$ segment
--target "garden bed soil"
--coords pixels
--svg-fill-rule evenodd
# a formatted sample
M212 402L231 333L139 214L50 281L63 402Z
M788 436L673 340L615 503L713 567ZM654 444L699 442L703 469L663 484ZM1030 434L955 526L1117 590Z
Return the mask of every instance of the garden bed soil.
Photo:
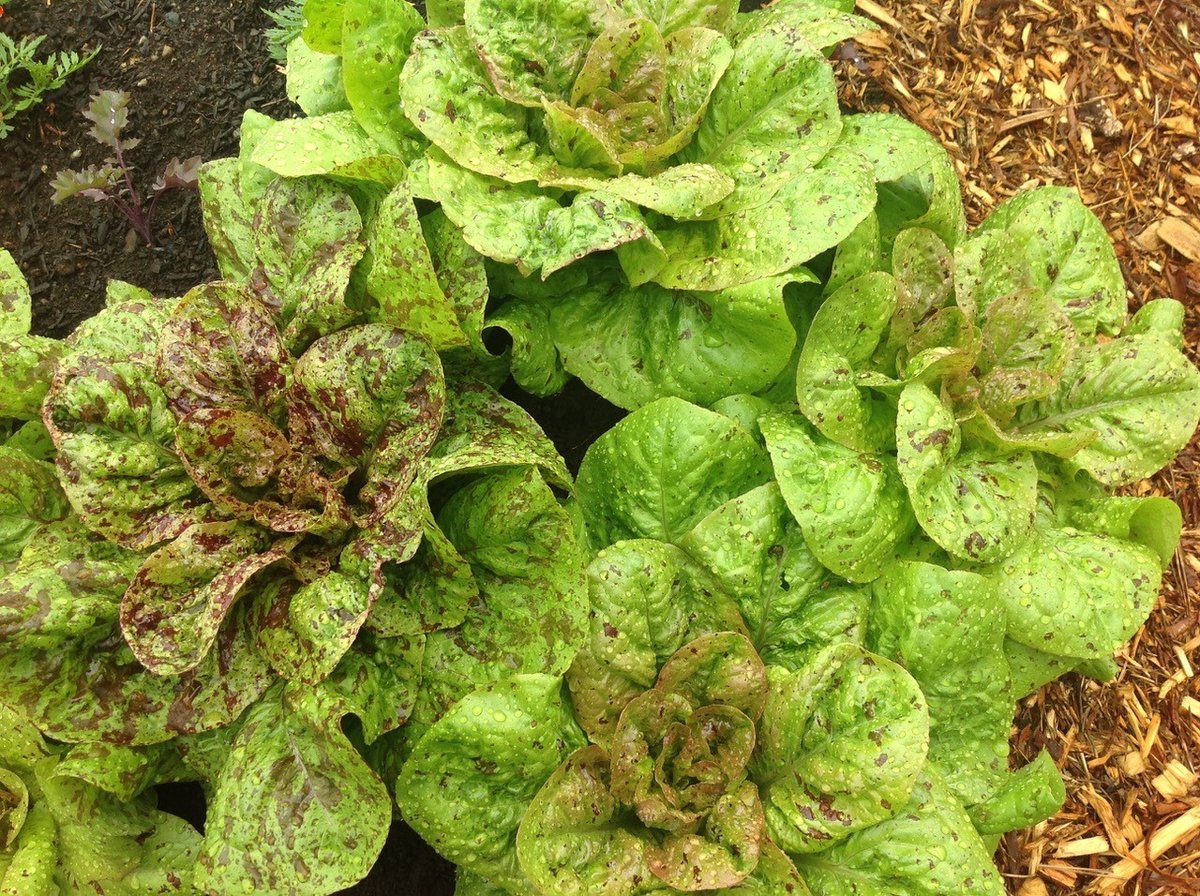
M958 160L973 222L1024 185L1047 182L1075 185L1112 231L1135 302L1166 294L1187 304L1186 341L1194 359L1200 342L1200 138L1200 57L1193 52L1199 27L1194 6L1175 0L1067 3L960 0L950 3L858 0L859 10L884 28L838 51L847 108L901 112L937 136ZM0 29L12 35L49 34L45 50L105 45L97 59L43 106L26 114L0 148L0 245L11 250L33 287L36 332L61 337L101 307L108 278L125 279L161 295L177 295L216 274L194 194L170 196L159 211L155 249L127 243L127 226L115 209L81 200L51 206L49 182L58 170L100 161L106 152L89 138L80 112L98 88L129 90L132 136L144 138L130 158L148 182L172 156L215 158L235 153L242 110L251 107L278 118L291 114L281 76L264 50L262 5L279 7L278 0L15 0L0 19ZM1200 875L1200 804L1191 770L1200 758L1200 688L1190 663L1200 645L1199 454L1196 443L1144 490L1173 496L1185 508L1185 546L1168 573L1159 609L1122 655L1118 682L1102 686L1071 676L1024 702L1014 736L1015 753L1023 760L1048 747L1068 779L1069 802L1059 815L1035 829L1006 837L999 860L1011 891L1026 896L1085 892L1163 894L1191 891ZM347 893L440 896L453 892L451 868L403 826L396 826L371 877ZM574 469L590 441L621 415L576 384L568 396L549 402L510 392L538 417ZM160 793L163 806L200 824L204 807L197 787L175 786Z

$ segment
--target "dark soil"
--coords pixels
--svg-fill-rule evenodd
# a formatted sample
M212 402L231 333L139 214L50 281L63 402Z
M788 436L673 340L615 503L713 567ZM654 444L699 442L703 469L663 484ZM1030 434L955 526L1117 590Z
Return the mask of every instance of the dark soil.
M281 5L282 0L20 0L7 6L0 28L13 37L48 34L43 51L102 46L101 54L42 105L13 120L17 128L0 146L0 243L11 251L29 280L34 297L34 332L61 337L102 307L108 278L127 280L162 296L180 295L191 286L217 274L204 233L196 194L178 191L164 197L155 219L155 249L130 238L128 223L112 205L76 198L52 206L50 183L59 170L101 162L109 152L86 133L89 125L80 115L92 94L101 89L126 90L131 95L129 136L143 139L129 154L139 184L149 184L172 157L210 159L236 154L241 115L249 107L279 118L289 113L282 77L266 52L263 31L271 24L259 7Z

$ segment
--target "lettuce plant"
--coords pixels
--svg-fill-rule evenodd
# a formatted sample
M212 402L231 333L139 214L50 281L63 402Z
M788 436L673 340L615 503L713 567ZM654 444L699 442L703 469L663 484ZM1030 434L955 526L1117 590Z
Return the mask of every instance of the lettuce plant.
M471 256L457 250L453 230L431 221L435 250L461 261L439 278L413 207L395 200L391 231L376 223L376 256L364 267L361 218L351 195L329 181L283 182L237 158L205 170L206 213L227 279L197 287L180 299L156 299L126 284L111 285L109 306L62 343L29 337L29 293L7 254L1 259L10 369L29 372L10 381L3 412L22 425L5 448L0 642L4 701L104 780L97 785L127 801L161 780L200 780L209 794L208 822L203 842L185 826L168 867L172 890L227 891L258 885L276 892L334 893L367 874L393 815L382 771L403 746L405 722L419 732L471 689L523 673L565 672L582 636L586 608L583 561L572 524L553 489L570 483L562 461L529 416L467 373L471 349L443 289L460 286L467 307ZM132 870L96 869L107 892L149 892ZM411 301L414 276L429 295L449 317L433 318ZM49 390L31 381L49 370ZM448 350L445 366L432 337Z

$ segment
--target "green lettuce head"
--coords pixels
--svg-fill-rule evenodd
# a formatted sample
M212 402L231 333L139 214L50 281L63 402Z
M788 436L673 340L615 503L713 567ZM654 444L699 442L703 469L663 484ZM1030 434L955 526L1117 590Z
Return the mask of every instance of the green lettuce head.
M716 290L790 270L840 240L868 213L873 184L867 165L834 153L841 131L833 76L821 49L868 27L866 22L816 3L782 2L768 15L741 15L735 2L585 2L578 0L517 4L488 0L469 0L459 21L418 34L400 78L400 101L410 122L431 142L424 188L483 254L544 277L592 252L615 248L631 281ZM749 210L766 205L780 226L754 240ZM823 194L820 227L798 207ZM783 206L793 209L799 220L786 222Z

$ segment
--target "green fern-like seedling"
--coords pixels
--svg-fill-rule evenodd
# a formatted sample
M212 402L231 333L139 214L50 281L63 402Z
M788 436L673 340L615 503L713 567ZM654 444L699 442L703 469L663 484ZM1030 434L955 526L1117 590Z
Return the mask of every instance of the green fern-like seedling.
M99 51L99 46L85 54L74 51L51 53L40 59L36 57L36 51L45 39L45 35L15 41L7 35L0 33L0 140L13 131L12 118L42 101L46 94L62 87L70 76L88 64Z
M265 31L268 53L279 64L287 64L287 47L291 42L299 37L304 26L303 3L298 0L290 0L287 4L276 10L265 8L261 10L272 20L273 25Z

